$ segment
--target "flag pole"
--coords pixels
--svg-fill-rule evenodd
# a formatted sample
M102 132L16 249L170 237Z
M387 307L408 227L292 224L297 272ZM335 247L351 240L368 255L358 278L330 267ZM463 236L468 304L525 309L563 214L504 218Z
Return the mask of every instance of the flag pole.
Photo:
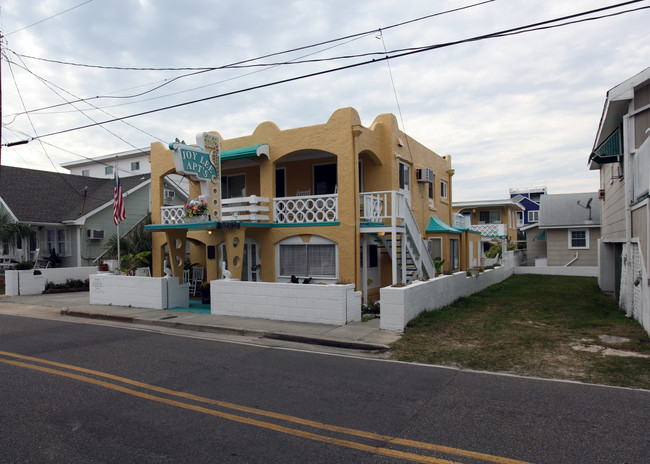
M121 261L120 240L120 230L119 225L120 221L117 221L116 227L117 229L117 253L118 269L121 273ZM117 182L118 170L118 158L116 155L114 169L115 171L114 176Z

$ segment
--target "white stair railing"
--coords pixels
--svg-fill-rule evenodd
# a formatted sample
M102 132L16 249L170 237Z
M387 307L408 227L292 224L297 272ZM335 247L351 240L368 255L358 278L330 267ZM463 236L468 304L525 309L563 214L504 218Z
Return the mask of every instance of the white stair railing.
M423 238L412 211L408 206L404 197L400 197L400 206L405 222L407 233L406 246L408 251L416 265L418 270L417 277L422 277L422 267L429 278L435 276L435 267L433 261L430 256L427 249L426 243Z

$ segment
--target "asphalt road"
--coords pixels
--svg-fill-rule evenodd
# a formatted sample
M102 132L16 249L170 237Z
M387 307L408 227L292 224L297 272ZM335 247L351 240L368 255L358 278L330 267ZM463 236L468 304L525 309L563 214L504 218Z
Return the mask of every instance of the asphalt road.
M181 337L147 331L1 315L0 320L0 463L156 463L177 462L200 463L384 463L392 462L475 463L648 463L650 455L647 427L650 422L650 392L479 373L401 363Z

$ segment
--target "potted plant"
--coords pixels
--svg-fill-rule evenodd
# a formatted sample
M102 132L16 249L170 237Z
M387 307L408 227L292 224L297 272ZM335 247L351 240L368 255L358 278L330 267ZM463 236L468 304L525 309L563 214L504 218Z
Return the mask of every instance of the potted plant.
M433 260L436 271L436 276L440 275L443 271L443 265L445 261L446 260L439 258L441 257L437 257Z
M207 216L207 202L202 198L198 199L192 200L187 203L183 202L184 217L183 215L184 222L200 222L206 219L202 216Z

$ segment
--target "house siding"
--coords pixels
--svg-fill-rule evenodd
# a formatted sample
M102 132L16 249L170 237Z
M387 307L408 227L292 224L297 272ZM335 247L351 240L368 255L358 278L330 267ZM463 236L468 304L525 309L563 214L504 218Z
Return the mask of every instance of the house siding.
M605 240L625 240L625 206L624 179L611 179L611 169L614 165L614 171L618 171L618 163L614 163L610 165L606 165L601 168L601 186L604 186L605 192L605 198L602 202L602 238Z
M583 229L579 226L567 229L546 229L547 245L547 266L565 266L575 258L576 252L578 252L578 259L571 264L573 266L598 266L598 259L597 245L600 235L600 228L594 228L587 229L589 232L589 249L568 249L568 230Z
M547 248L546 241L540 241L535 239L541 232L539 228L536 227L526 230L527 262L527 266L535 266L535 259L541 257L545 257L547 252Z
M648 205L646 201L642 206L632 210L632 236L638 239L641 250L641 255L645 261L647 256L648 244L647 235Z
M117 228L113 221L113 207L108 207L87 218L84 225L81 229L81 241L80 246L82 266L94 264L93 261L106 250L108 240L117 233ZM120 223L120 235L122 236L142 220L143 216L143 212L149 211L149 188L141 188L125 196L125 206L126 216L125 220ZM94 229L104 230L104 239L100 240L89 240L87 237L87 230ZM70 229L73 243L77 241L76 227ZM77 255L69 257L71 262L74 261L70 266L76 266Z

